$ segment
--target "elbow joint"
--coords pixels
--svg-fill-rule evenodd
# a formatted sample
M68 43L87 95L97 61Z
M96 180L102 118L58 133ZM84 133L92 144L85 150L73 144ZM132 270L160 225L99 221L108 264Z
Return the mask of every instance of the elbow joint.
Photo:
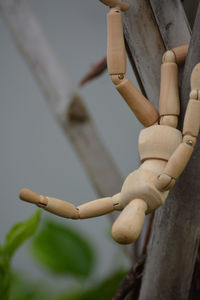
M125 78L125 76L123 73L121 74L110 75L112 81L114 85L118 85L122 83L122 82Z
M184 135L183 138L183 143L185 143L190 146L193 147L195 146L197 138L196 140L196 137L193 136L189 133L188 133Z

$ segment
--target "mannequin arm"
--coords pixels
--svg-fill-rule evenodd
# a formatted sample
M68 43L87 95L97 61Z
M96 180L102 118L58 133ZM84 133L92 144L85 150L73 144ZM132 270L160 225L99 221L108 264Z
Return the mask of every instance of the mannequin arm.
M158 113L151 103L147 100L125 76L126 70L126 55L123 31L122 15L121 8L122 2L118 1L100 1L112 7L111 8L107 16L107 29L108 33L107 40L107 59L108 71L115 86L118 91L125 100L140 122L145 126L150 126L157 122L159 116Z
M157 188L161 190L168 190L172 188L174 184L176 179L180 176L183 171L188 163L196 143L196 138L199 132L200 126L200 64L197 64L193 70L191 76L191 88L190 99L188 103L186 111L184 120L183 133L183 140L181 144L177 148L170 158L162 174L158 176L156 183Z
M94 217L106 214L115 210L121 210L122 208L119 202L119 194L117 194L112 197L107 197L88 202L77 207L70 203L62 200L41 195L38 194L24 187L21 191L19 196L21 200L34 204L41 208L59 216L72 219L82 219Z
M178 118L180 111L180 104L178 86L178 64L184 63L186 57L188 52L188 44L185 44L172 49L165 52L162 59L161 72L160 96L159 104L160 122L161 125L166 125L171 126L176 128L178 123Z

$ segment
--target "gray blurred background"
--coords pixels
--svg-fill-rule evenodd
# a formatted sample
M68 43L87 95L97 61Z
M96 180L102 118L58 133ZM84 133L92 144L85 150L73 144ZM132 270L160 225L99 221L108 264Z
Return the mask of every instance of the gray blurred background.
M18 201L18 195L21 188L25 186L37 192L69 201L76 205L98 198L85 171L70 142L66 138L50 112L44 98L26 64L24 59L18 52L9 32L2 19L0 19L0 36L1 40L0 73L1 106L0 113L0 135L1 139L0 156L1 175L0 188L1 209L0 214L0 242L3 242L5 234L14 223L24 220L33 214L37 207ZM90 66L106 55L106 14L107 10L99 1L81 0L56 1L50 0L28 0L39 20L51 44L69 76L75 88ZM138 166L137 138L141 127L138 122L113 86L106 71L102 76L88 84L79 91L85 102L94 120L99 133L105 144L112 155L124 178L134 169ZM101 278L116 268L130 265L129 261L120 246L113 241L110 236L111 223L106 216L88 220L77 221L65 220L55 216L48 216L75 227L92 241L98 254L98 262L93 278ZM14 267L26 273L32 278L51 283L58 291L66 286L66 279L62 278L57 279L46 273L34 263L28 251L28 242L27 244L16 253L14 260ZM128 64L128 77L135 82L135 78Z

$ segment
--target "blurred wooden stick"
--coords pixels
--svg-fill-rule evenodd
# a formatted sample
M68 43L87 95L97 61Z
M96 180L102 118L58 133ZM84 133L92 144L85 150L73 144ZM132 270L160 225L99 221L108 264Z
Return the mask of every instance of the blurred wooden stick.
M101 140L82 100L73 88L71 83L62 66L55 54L40 26L38 21L34 15L28 4L25 0L0 0L0 12L11 32L20 52L25 58L30 70L34 75L52 111L54 116L62 128L67 137L69 137L89 176L99 196L110 196L120 191L122 180L119 171Z

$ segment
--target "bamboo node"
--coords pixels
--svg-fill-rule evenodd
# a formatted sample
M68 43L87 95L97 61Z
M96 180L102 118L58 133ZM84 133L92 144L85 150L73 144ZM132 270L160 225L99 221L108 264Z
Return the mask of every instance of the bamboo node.
M82 101L78 95L75 95L69 106L67 113L67 119L72 123L83 123L89 120L89 116L85 107Z

